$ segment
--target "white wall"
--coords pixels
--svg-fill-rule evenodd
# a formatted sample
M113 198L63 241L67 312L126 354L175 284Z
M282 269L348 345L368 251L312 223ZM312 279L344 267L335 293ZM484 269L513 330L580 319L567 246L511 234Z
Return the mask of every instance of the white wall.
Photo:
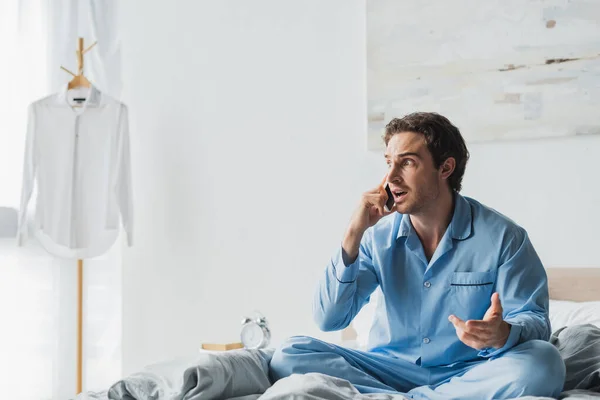
M386 169L380 153L366 152L365 11L364 0L282 2L277 0L204 2L181 0L174 2L123 2L124 101L130 105L136 213L136 245L125 252L123 284L123 347L124 373L130 373L146 364L196 350L202 341L236 340L242 315L258 308L270 319L275 343L292 334L309 334L336 341L338 334L320 334L311 319L312 291L339 240L360 193L376 184ZM596 265L593 246L598 237L591 227L599 223L600 214L596 209L600 189L593 189L596 168L592 157L599 149L598 137L564 140L475 145L465 184L465 194L472 194L509 215L529 229L544 261L549 264Z
M239 334L241 317L256 308L265 314L271 323L275 342L294 334L319 335L311 314L312 291L340 238L361 191L378 182L385 170L382 155L366 153L364 4L361 0L283 2L278 0L197 2L180 0L176 2L144 1L142 15L139 2L123 2L124 99L130 106L136 213L136 243L125 256L123 281L124 311L124 373L130 372L149 362L196 350L203 340L235 340Z
M464 194L475 198L507 215L528 230L531 240L546 267L600 267L600 259L596 250L600 241L600 182L599 175L600 136L584 136L565 139L552 139L470 145L471 158L465 177Z

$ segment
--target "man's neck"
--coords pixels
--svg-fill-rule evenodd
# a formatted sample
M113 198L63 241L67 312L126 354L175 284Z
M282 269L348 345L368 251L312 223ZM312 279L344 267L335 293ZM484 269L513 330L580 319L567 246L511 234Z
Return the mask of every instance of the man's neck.
M433 251L437 247L448 227L452 219L454 208L454 196L453 192L444 190L434 204L418 213L410 215L411 222L424 247L433 247Z

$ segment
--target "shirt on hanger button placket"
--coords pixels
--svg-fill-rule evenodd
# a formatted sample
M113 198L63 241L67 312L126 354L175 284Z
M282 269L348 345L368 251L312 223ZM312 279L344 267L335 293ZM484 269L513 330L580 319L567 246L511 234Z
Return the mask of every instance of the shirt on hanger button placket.
M72 180L73 178L72 191L71 218L72 223L71 238L70 245L74 248L80 247L78 243L78 228L79 220L77 210L78 212L78 191L79 185L77 184L78 180L79 158L80 115L82 115L76 111L74 121L74 148L73 169Z

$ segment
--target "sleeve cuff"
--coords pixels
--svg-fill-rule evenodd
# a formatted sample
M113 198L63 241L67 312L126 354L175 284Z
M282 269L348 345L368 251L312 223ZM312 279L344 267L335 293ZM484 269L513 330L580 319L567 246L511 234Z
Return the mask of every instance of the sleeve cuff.
M497 349L491 348L483 349L477 354L481 357L489 358L494 357L501 354L510 349L519 343L522 326L518 324L505 321L511 325L509 336L505 344L502 348Z
M357 258L352 264L346 265L343 260L342 253L342 247L340 246L336 253L331 261L332 268L334 269L334 274L339 283L352 283L356 281L359 271L359 264L360 253Z

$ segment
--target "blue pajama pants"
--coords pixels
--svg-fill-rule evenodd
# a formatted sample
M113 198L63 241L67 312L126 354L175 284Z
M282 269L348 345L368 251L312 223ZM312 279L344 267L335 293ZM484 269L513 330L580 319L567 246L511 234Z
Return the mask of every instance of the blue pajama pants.
M382 392L393 393L401 393L414 399L474 399L478 400L491 399L507 399L529 395L536 396L558 397L562 390L565 378L565 365L557 349L547 342L535 340L522 343L492 359L460 363L449 366L433 367L424 367L384 354L354 350L331 344L309 337L297 336L291 338L275 352L270 364L271 379L275 381L295 373L300 374L315 372L341 378L349 381L362 393Z

